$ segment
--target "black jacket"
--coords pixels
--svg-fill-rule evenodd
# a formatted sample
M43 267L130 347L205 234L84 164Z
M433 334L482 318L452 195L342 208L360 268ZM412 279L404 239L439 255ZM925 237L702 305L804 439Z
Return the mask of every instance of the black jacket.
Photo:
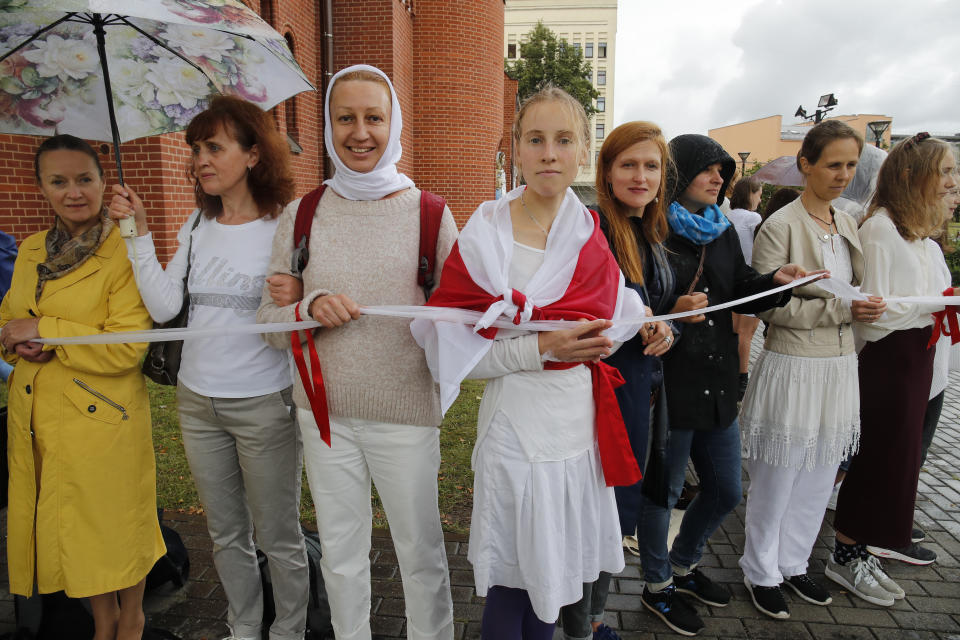
M733 331L731 309L709 313L703 322L684 324L681 338L663 358L666 389L672 429L712 430L728 427L736 417L739 366L737 334ZM745 264L736 231L732 225L706 246L703 272L694 290L708 294L708 305L714 305L754 294L775 287L773 273L762 275ZM676 276L677 294L685 295L698 269L701 247L677 235L671 235L666 242L667 254ZM777 295L762 298L732 309L739 313L754 313L786 304L790 298L790 290Z

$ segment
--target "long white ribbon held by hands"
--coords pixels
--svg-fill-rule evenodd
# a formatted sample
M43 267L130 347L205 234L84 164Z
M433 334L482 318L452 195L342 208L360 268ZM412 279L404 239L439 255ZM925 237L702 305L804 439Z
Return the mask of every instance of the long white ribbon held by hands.
M828 278L816 282L817 286L845 301L860 300L867 300L869 295L861 292L859 287L855 287L849 283L836 279ZM884 302L891 303L920 304L942 305L946 306L951 305L955 306L960 305L960 296L903 296L899 297L889 297L883 298Z
M297 322L272 323L198 328L169 328L127 332L102 333L93 335L38 339L34 342L54 345L111 344L169 341L202 338L309 330L323 326L314 320ZM360 307L360 314L413 319L417 318L476 325L483 316L483 312L443 307L390 305ZM806 284L817 279L821 275L811 275L781 286L746 297L700 309L657 316L648 316L622 319L617 325L641 325L645 323L678 319L705 314L735 306ZM493 327L538 331L550 331L567 329L579 324L576 320L542 320L526 321L515 325L511 319L502 317L491 323Z

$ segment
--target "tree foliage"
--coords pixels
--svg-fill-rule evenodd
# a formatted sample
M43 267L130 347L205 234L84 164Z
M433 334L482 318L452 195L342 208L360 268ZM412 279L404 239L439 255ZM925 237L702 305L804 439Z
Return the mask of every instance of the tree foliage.
M558 38L556 34L540 21L527 35L520 47L520 58L515 61L505 60L505 70L509 77L518 81L518 93L521 100L535 93L548 83L563 89L580 102L589 116L597 112L593 102L601 94L592 86L592 67L584 58L580 49Z

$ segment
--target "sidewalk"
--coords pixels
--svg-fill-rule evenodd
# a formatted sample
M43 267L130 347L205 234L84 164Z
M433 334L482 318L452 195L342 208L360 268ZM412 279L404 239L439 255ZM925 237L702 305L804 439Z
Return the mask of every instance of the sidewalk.
M696 605L707 626L699 638L877 639L960 640L960 427L960 374L952 372L939 429L920 479L917 522L929 535L926 544L937 552L940 559L929 567L916 567L896 562L884 562L889 574L905 589L908 597L889 608L877 607L847 594L822 576L824 563L833 546L832 512L828 512L811 560L811 573L830 589L835 601L828 608L805 604L788 592L791 619L777 622L760 615L749 600L737 562L743 546L744 505L731 514L710 541L702 565L711 577L727 585L733 594L733 602L723 609ZM211 561L211 545L202 516L175 513L166 513L165 520L181 534L190 551L191 581L181 592L152 595L145 604L149 625L169 629L187 640L220 640L226 633L224 596ZM387 531L375 531L371 555L373 582L373 633L386 638L405 638L404 604L397 560ZM608 604L607 623L618 630L624 639L663 640L683 637L672 634L660 621L643 609L638 598L643 586L636 558L628 554L626 570L614 579ZM478 639L482 599L475 597L465 535L446 535L455 613L457 640ZM5 536L0 553L0 634L13 629L13 601L7 590ZM0 525L6 531L4 513Z

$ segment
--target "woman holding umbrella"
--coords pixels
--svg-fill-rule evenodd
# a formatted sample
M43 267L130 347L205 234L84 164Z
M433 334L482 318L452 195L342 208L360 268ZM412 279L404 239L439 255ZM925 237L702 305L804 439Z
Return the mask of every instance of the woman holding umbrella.
M104 215L102 170L95 151L84 141L66 134L44 140L35 156L35 170L40 190L55 212L53 228L26 238L16 261L11 288L0 307L0 339L5 360L15 365L9 389L9 501L7 550L11 593L26 595L64 591L71 598L89 597L96 627L95 640L132 640L141 638L144 621L142 605L146 574L165 550L156 515L155 469L147 392L138 365L145 349L143 344L44 346L34 340L148 329L150 318L140 299L116 224Z
M254 334L185 340L177 387L177 400L185 450L214 544L214 561L228 601L228 623L234 640L252 640L261 638L263 592L252 534L269 561L277 615L270 628L270 640L302 640L305 630L309 575L299 517L301 449L293 413L292 382L286 353L272 348ZM158 262L142 201L129 186L115 186L109 214L114 220L134 216L138 236L127 241L129 260L138 266L137 284L149 312L158 323L172 319L184 303L183 278L189 268L189 327L254 324L270 258L271 242L282 206L294 196L287 146L269 115L251 103L232 97L218 96L187 127L186 140L192 151L190 170L198 206L180 230L178 250L164 271ZM271 287L280 302L299 298L299 291Z

